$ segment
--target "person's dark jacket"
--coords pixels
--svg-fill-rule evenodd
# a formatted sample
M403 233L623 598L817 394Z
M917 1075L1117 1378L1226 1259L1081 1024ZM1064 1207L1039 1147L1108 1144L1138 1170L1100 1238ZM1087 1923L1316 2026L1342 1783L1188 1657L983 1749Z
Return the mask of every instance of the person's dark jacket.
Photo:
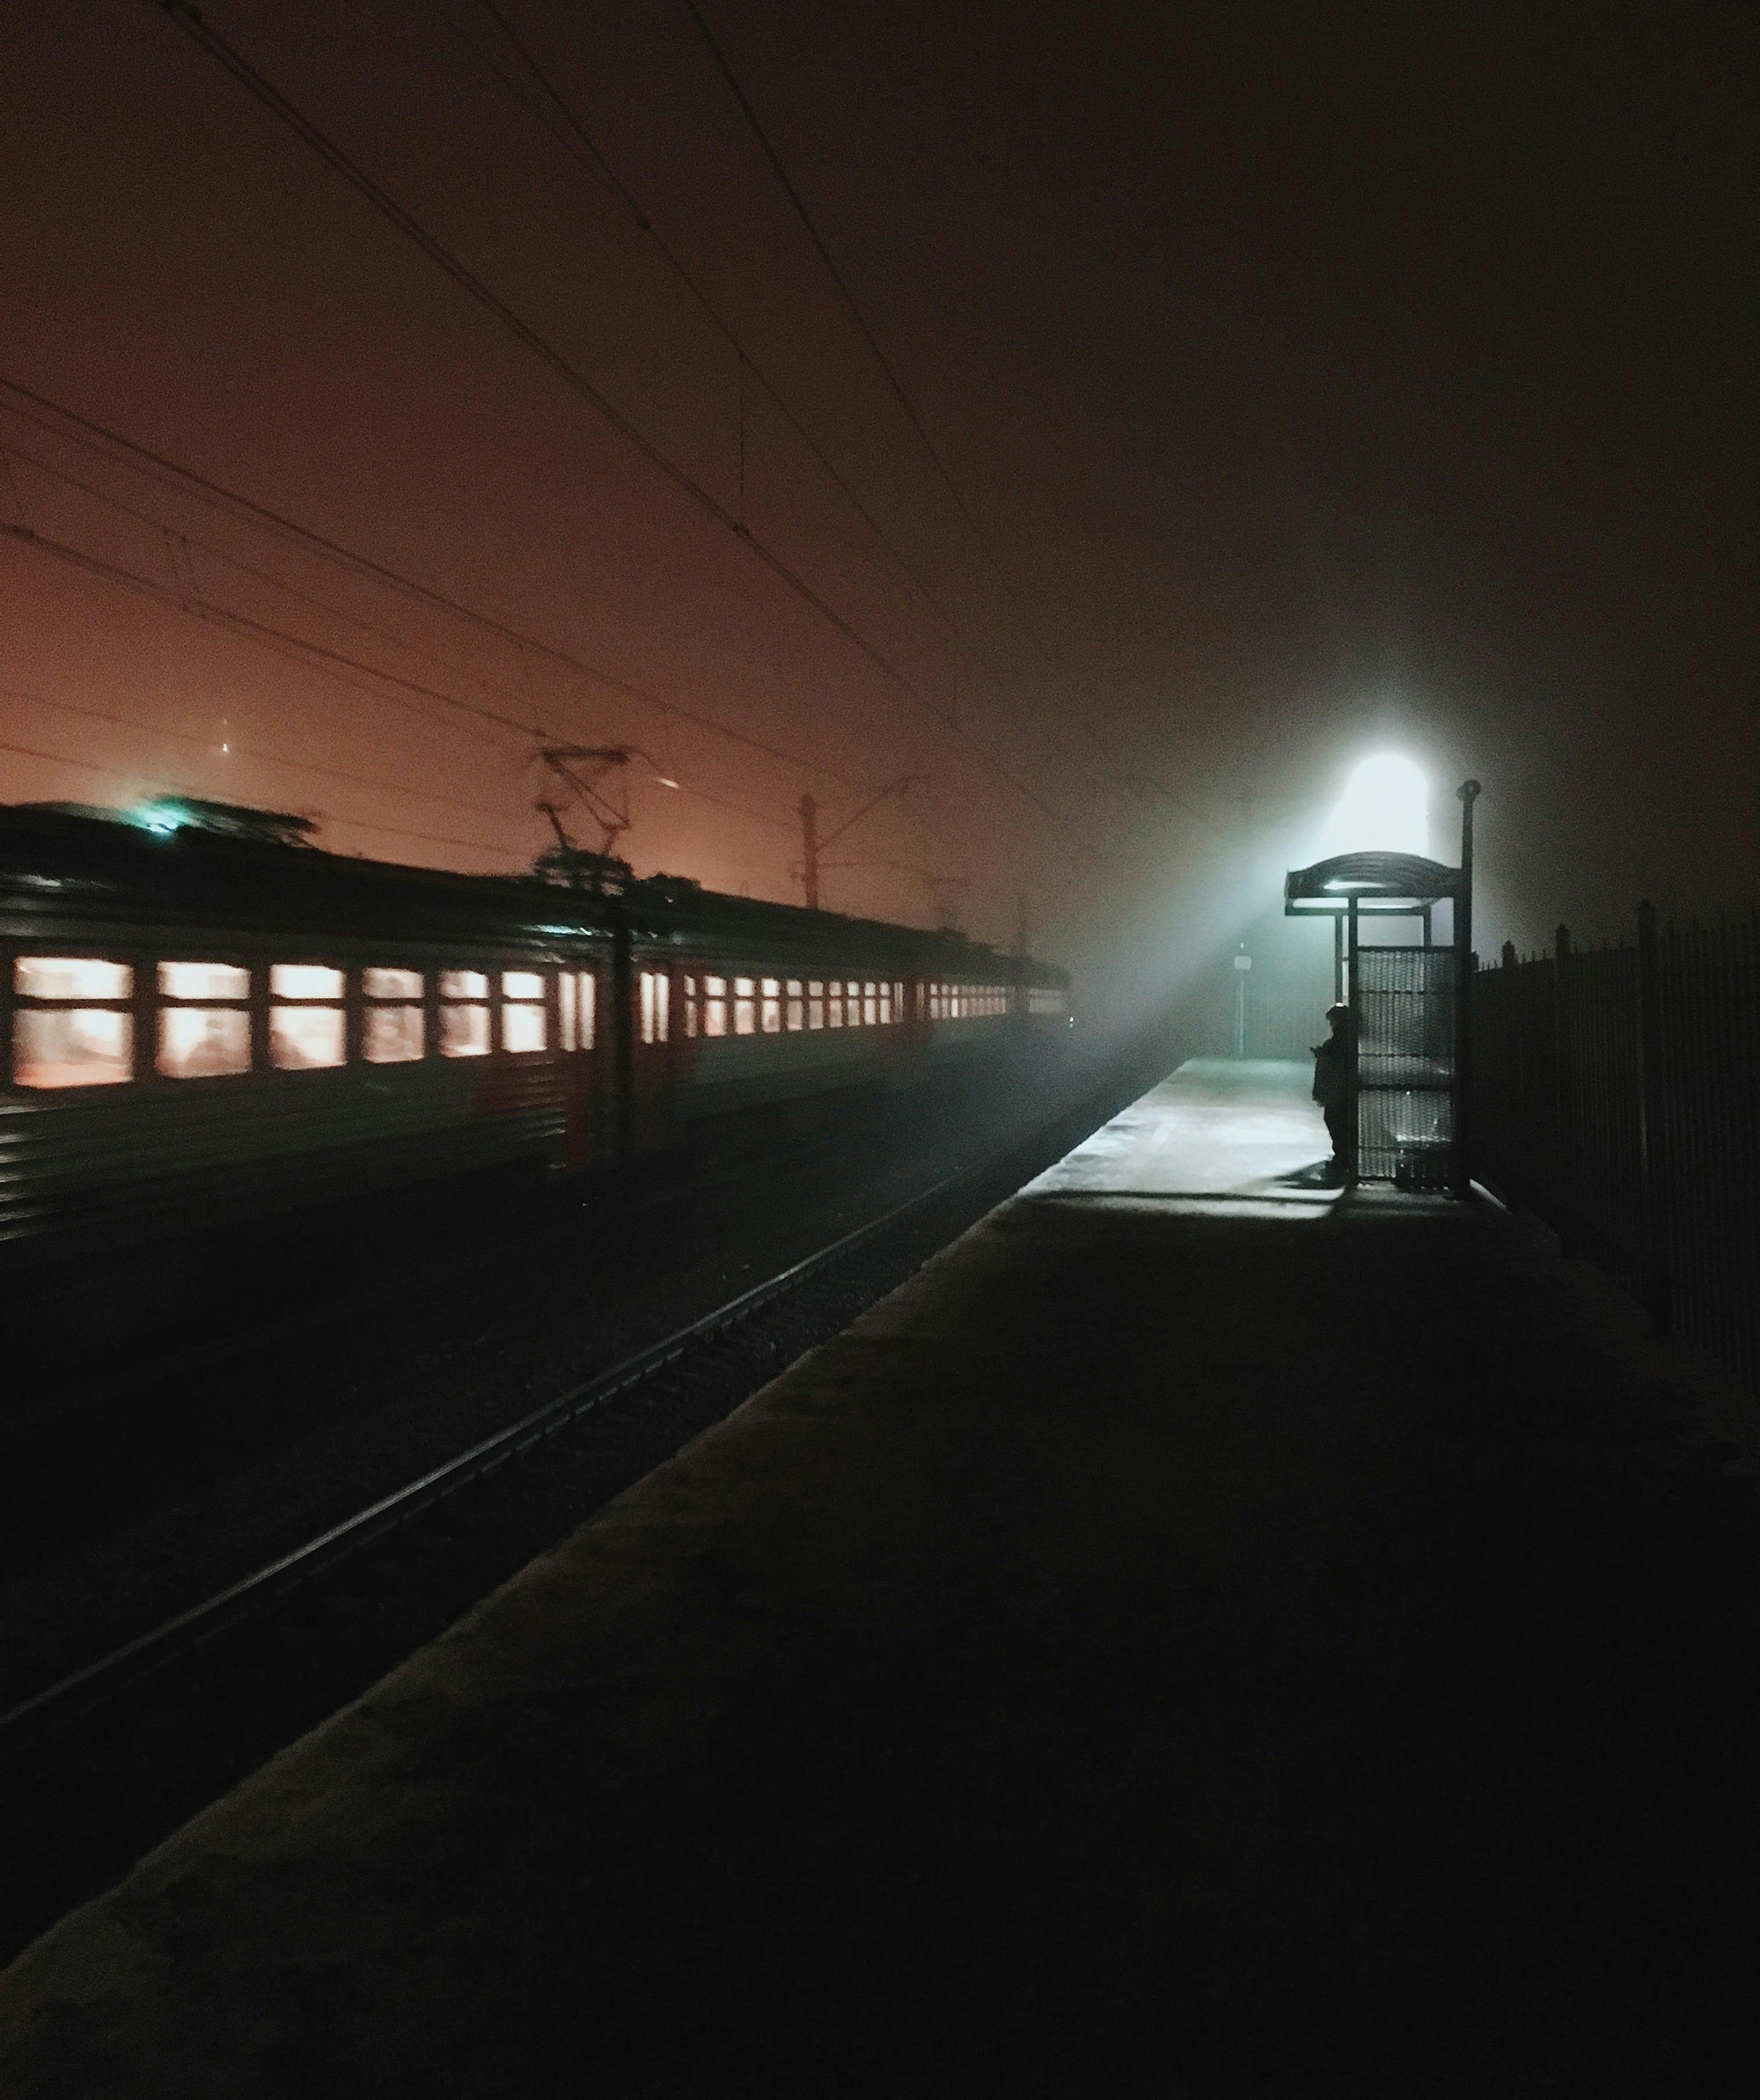
M1342 1028L1314 1050L1316 1067L1311 1097L1324 1107L1339 1105L1348 1100L1349 1086L1350 1046L1346 1032Z

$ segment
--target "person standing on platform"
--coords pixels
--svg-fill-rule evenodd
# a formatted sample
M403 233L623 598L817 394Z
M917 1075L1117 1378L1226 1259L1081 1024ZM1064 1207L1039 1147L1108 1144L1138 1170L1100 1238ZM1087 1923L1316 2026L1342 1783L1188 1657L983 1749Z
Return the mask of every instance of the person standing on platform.
M1351 1163L1346 1158L1353 1046L1351 1009L1342 1002L1328 1008L1325 1017L1330 1032L1327 1040L1313 1047L1316 1067L1312 1092L1314 1099L1321 1105L1327 1131L1332 1145L1331 1169L1340 1178L1348 1173Z

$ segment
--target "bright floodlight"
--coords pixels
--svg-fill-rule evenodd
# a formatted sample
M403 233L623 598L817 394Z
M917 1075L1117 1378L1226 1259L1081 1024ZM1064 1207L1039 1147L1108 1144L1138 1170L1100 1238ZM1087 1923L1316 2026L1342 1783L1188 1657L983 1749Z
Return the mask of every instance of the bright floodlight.
M1379 850L1428 856L1428 785L1423 772L1409 759L1384 753L1363 760L1353 771L1344 794L1329 819L1324 835L1323 858L1349 852Z

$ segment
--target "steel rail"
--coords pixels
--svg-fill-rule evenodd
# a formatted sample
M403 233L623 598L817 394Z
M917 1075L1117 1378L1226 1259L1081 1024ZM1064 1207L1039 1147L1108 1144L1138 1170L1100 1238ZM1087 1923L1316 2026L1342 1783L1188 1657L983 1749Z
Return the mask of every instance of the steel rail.
M1081 1112L1081 1103L1066 1107L980 1160L970 1163L701 1317L576 1386L234 1583L65 1676L0 1714L0 1763L24 1753L57 1729L82 1717L130 1685L231 1629L364 1546L420 1515L622 1392L644 1383L714 1336L740 1325L764 1307L960 1186L995 1169L1012 1154L1023 1151Z

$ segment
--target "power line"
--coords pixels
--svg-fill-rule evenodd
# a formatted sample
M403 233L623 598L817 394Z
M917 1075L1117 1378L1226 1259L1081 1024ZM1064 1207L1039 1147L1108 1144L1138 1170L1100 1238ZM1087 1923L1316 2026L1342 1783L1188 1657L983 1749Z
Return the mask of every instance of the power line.
M272 644L282 643L318 667L334 666L359 672L408 694L420 695L470 716L517 731L524 737L544 733L541 728L472 703L267 623L197 600L192 602L182 593L31 528L0 525L0 534L93 575L121 584L210 625Z
M8 741L0 743L0 752L31 757L51 764L82 770L131 786L148 784L174 794L183 792L177 782L160 774L127 772L107 766ZM521 862L524 857L506 848L481 841L422 832L388 825L370 824L325 816L320 820L327 825L459 847Z
M326 826L414 839L424 842L459 847L514 862L523 872L527 867L526 856L510 848L481 841L432 833L367 821L338 818L325 814L321 820Z
M379 680L393 675L354 658L337 657L304 639L231 614L199 598L194 601L118 565L107 563L27 528L0 527L0 531L30 546L127 585L208 623L246 629L253 640L285 642L302 661L308 653L318 653ZM463 799L305 761L289 760L239 745L233 746L238 754L275 766L290 768L417 798L443 803L495 819L503 814ZM679 792L772 827L793 832L793 822L685 782L678 782ZM25 701L138 731L141 724L99 710L54 700L9 686L0 686L0 690ZM543 722L520 723L512 718L490 716L529 737L554 734ZM209 748L209 740L168 730L150 732L204 749ZM436 691L435 696L451 706L467 706ZM432 839L434 834L405 831L398 835ZM480 842L444 839L436 842L475 844ZM127 506L119 506L127 516L140 516ZM395 826L369 826L395 832ZM245 574L261 574L241 564ZM312 667L322 670L331 666L320 663Z
M863 635L771 547L741 522L703 484L668 458L583 374L485 283L206 23L189 0L157 0L162 10L230 75L438 267L573 392L594 407L630 446L717 523L744 542L768 569L877 668L889 680L970 748L1007 786L1054 821L1058 813L948 717L878 647Z
M1049 657L1056 655L1029 615L1020 596L925 425L788 173L722 48L694 0L683 2L802 226L891 392L972 536L973 540L1030 637Z
M198 595L193 600L186 591L174 592L119 566L99 562L61 541L48 539L28 527L0 527L13 536L44 551L88 568L95 568L112 580L124 583L176 606L187 615L229 627L240 623L256 630L256 639L273 636L302 654L317 650L319 645L282 630L265 628L260 623L243 621ZM286 759L243 745L233 746L238 756L249 756L260 762L302 771L417 798L439 802L495 819L504 813L434 791L413 789L401 783L354 774L343 769ZM246 575L282 591L301 600L402 647L413 646L299 590L202 540L185 540ZM0 444L0 459L9 462L14 457L113 507L123 515L161 530L170 531L153 518L77 477L68 474L33 455ZM141 725L124 717L1 685L0 690L31 703L138 731ZM776 828L793 832L792 820L777 817L682 782L680 791L727 811ZM526 735L546 736L557 733L541 721L518 722L510 717L494 716ZM152 732L207 750L210 740L167 730ZM375 679L386 679L392 675L353 658L339 659ZM467 705L436 694L450 705ZM405 833L410 836L430 836L423 833ZM431 654L417 649L416 654Z
M228 740L228 753L277 767L297 771L416 799L448 805L495 820L506 813L434 790L422 790L394 781L358 775L344 769L282 757ZM27 704L122 727L138 734L174 741L213 753L213 739L161 727L150 727L128 717L33 693L10 685L0 685L0 693Z
M293 519L91 419L12 379L0 377L0 387L129 456L132 469L224 504L314 553L373 578L598 685L799 770L861 787L854 777L701 715L590 664L302 525ZM43 418L15 407L11 412L75 444L83 442Z
M195 547L227 567L304 605L313 606L342 624L357 628L415 657L444 664L438 653L414 643L247 562L224 549L171 526L108 492L33 454L0 441L0 457L26 463L47 476L92 497L119 513L163 533L187 554ZM183 610L193 610L187 600L193 596L198 606L223 613L202 597L187 559L180 568L180 582L185 585ZM541 724L520 725L532 733L549 733Z
M683 2L809 239L891 391L993 570L1008 589L1007 580L979 525L928 431L796 187L720 44L693 0Z
M479 1L568 131L585 152L600 183L622 204L636 228L647 238L799 438L804 444L892 560L958 642L957 622L800 420L745 348L743 341L628 188L529 48L518 36L495 0ZM489 70L507 85L506 77L492 65Z

